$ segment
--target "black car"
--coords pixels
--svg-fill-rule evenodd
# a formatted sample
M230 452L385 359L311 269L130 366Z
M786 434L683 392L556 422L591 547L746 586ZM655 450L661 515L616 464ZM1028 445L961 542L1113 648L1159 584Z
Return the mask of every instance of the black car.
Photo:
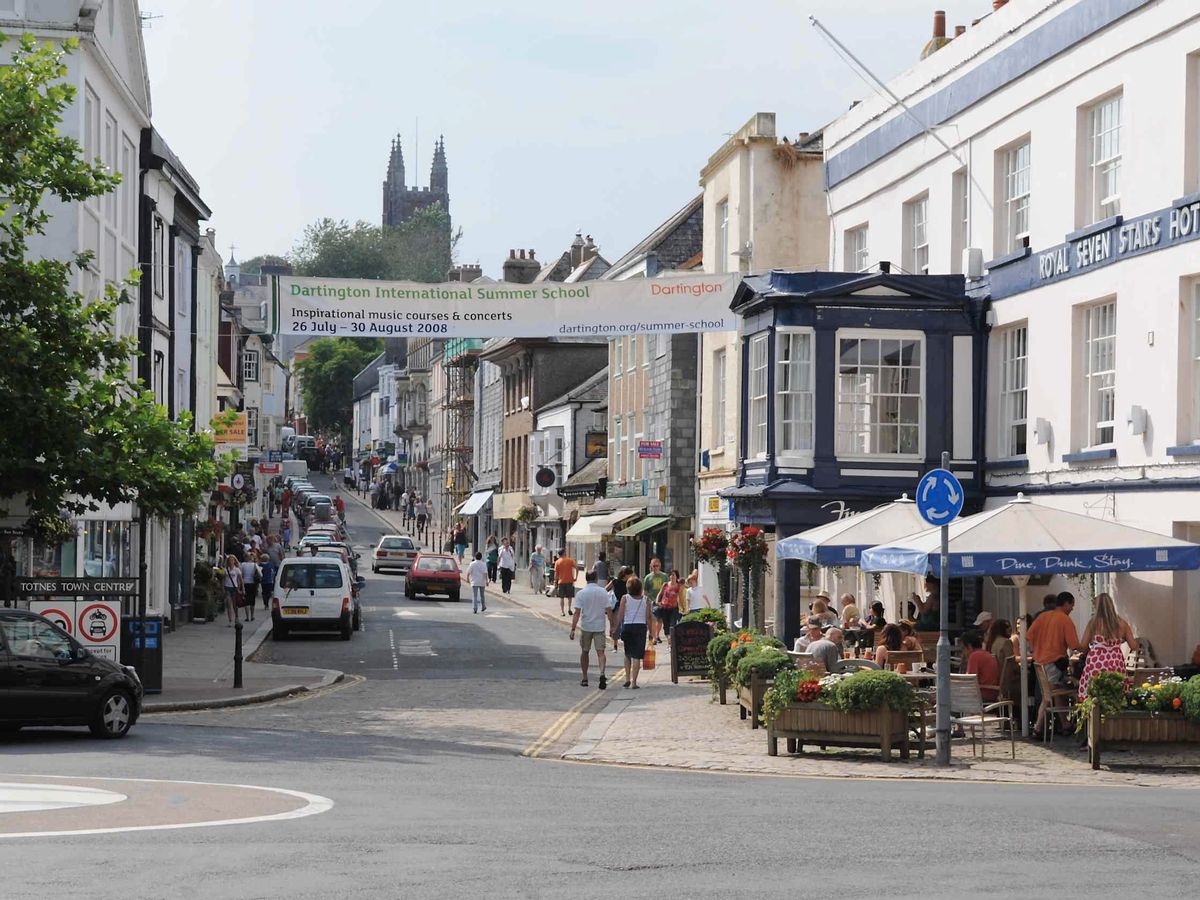
M26 725L87 725L97 737L122 738L137 720L141 710L143 687L134 669L92 654L44 616L21 609L0 609L0 730L12 731Z

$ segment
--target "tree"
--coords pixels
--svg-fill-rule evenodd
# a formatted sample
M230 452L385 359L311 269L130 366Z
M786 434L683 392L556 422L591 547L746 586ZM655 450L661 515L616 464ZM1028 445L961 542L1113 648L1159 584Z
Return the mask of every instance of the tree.
M311 343L309 356L298 364L299 383L309 421L313 431L342 437L344 446L350 433L353 413L353 378L383 350L381 339L342 338L323 338Z
M87 254L69 261L27 258L30 237L44 233L51 216L41 207L47 194L74 204L112 191L120 179L98 163L84 162L78 142L57 132L64 112L75 96L63 59L77 45L39 45L32 36L23 35L10 65L0 67L0 360L0 475L0 500L24 503L31 533L49 542L69 538L73 526L61 515L99 509L101 503L135 502L148 514L166 516L194 511L221 475L210 436L194 433L187 413L175 422L130 373L136 342L115 337L115 312L129 297L110 285L103 297L90 301L71 289L72 275L89 262Z
M351 225L344 220L322 219L306 228L303 237L289 255L297 275L311 276L429 282L434 283L444 281L452 261L454 249L461 233L452 233L449 216L439 204L414 213L412 218L396 227L377 226L361 221Z
M253 257L240 263L239 266L240 272L244 275L260 275L263 265L282 265L288 262L286 257L273 254L266 254Z

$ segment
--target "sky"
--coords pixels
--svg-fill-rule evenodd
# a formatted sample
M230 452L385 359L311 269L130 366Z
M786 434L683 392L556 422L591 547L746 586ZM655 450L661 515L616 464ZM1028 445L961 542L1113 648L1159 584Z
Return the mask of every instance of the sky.
M613 262L699 193L698 174L711 154L757 111L776 112L778 134L794 136L820 128L871 92L807 21L811 14L885 81L913 66L932 31L934 8L946 9L950 29L991 12L991 0L606 0L587 4L554 0L141 0L155 126L197 181L224 256L235 244L237 259L290 251L308 225L324 217L379 224L390 141L400 136L409 185L427 186L434 140L445 136L452 222L463 231L455 262L479 264L495 278L511 248L532 248L546 261L566 250L577 231L592 235L606 258Z

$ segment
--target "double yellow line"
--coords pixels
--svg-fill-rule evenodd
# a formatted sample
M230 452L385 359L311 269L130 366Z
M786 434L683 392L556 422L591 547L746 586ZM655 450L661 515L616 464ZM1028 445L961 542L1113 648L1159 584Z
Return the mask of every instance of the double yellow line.
M586 708L601 697L600 691L593 691L561 716L532 744L522 752L523 757L538 758L575 722Z

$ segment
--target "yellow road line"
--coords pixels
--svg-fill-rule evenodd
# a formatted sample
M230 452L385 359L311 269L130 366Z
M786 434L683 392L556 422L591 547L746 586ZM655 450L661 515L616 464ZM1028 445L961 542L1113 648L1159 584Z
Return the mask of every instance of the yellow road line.
M541 736L522 752L523 757L537 758L553 744L581 714L588 706L600 698L601 694L597 691L591 693L558 718Z

